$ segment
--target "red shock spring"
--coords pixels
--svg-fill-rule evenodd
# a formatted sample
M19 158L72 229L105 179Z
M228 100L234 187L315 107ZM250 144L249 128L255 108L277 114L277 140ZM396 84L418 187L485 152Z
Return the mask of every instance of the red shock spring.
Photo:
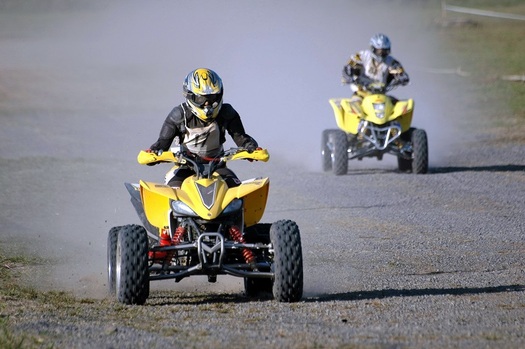
M235 241L244 244L245 242L244 238L240 230L237 226L232 226L229 230L230 234ZM247 248L243 248L242 253L243 256L248 264L253 264L255 261L255 257L252 251Z
M159 236L159 246L174 246L179 244L182 240L183 236L186 232L185 228L180 226L176 228L175 233L170 240L169 232L166 228L162 230ZM149 257L156 260L161 260L170 261L174 254L174 251L166 252L159 252L161 251L153 252L150 251Z
M182 240L183 236L186 232L186 229L182 226L180 226L176 228L175 233L172 239L171 245L178 245Z
M173 236L170 242L170 245L173 246L178 245L182 240L183 236L186 232L185 228L181 226L177 227ZM167 252L165 260L167 262L171 261L175 253L174 249L171 251Z

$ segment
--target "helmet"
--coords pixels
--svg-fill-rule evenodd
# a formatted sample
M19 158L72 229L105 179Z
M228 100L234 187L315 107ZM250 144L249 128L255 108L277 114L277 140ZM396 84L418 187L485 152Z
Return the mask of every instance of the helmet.
M370 44L373 56L377 61L383 62L390 53L391 48L391 44L389 39L386 35L382 34L375 34L370 40Z
M221 78L212 70L204 68L199 68L190 72L186 77L183 84L183 94L193 114L204 121L210 121L216 118L222 105L223 87Z

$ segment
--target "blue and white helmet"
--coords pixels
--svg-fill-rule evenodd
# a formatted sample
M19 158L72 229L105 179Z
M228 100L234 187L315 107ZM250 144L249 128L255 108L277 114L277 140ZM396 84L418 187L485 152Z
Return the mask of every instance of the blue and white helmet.
M370 44L373 56L378 61L383 62L390 53L391 49L391 44L390 39L385 35L380 33L374 35L370 40Z

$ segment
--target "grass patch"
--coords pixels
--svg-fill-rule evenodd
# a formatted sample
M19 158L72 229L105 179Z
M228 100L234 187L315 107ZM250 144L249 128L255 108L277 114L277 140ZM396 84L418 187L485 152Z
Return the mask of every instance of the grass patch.
M5 349L51 349L55 346L45 344L41 338L32 336L21 335L13 334L10 330L7 322L5 318L0 318L0 348Z
M525 142L524 132L525 128L525 82L504 80L510 75L525 76L525 45L523 45L523 34L525 30L525 21L496 18L451 12L447 12L443 22L463 23L463 25L444 26L440 33L447 55L453 61L465 71L469 72L481 107L487 113L492 126L509 132L506 136L511 141ZM504 13L525 15L525 2L518 0L453 0L446 3L452 5Z
M5 349L30 349L53 348L53 345L44 344L42 337L34 336L17 333L12 331L9 325L9 315L6 315L6 307L12 307L14 302L16 304L37 299L44 302L53 298L45 293L41 293L31 288L20 287L17 283L17 276L23 269L34 265L35 261L24 256L6 257L0 250L0 348Z

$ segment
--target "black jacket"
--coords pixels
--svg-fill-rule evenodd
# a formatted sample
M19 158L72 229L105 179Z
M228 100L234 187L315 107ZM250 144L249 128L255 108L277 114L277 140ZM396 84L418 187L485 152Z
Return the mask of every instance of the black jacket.
M186 128L184 118L186 118L186 123L190 128L197 127L201 127L208 124L197 117L196 117L186 103L182 103L174 108L167 116L161 128L158 140L149 149L167 151L175 138L178 137L179 143L183 142L186 132ZM258 146L257 142L245 132L240 116L234 108L229 104L223 104L215 120L219 126L220 132L220 141L222 145L226 140L225 136L226 130L230 135L238 147L246 147L250 146L254 148Z

